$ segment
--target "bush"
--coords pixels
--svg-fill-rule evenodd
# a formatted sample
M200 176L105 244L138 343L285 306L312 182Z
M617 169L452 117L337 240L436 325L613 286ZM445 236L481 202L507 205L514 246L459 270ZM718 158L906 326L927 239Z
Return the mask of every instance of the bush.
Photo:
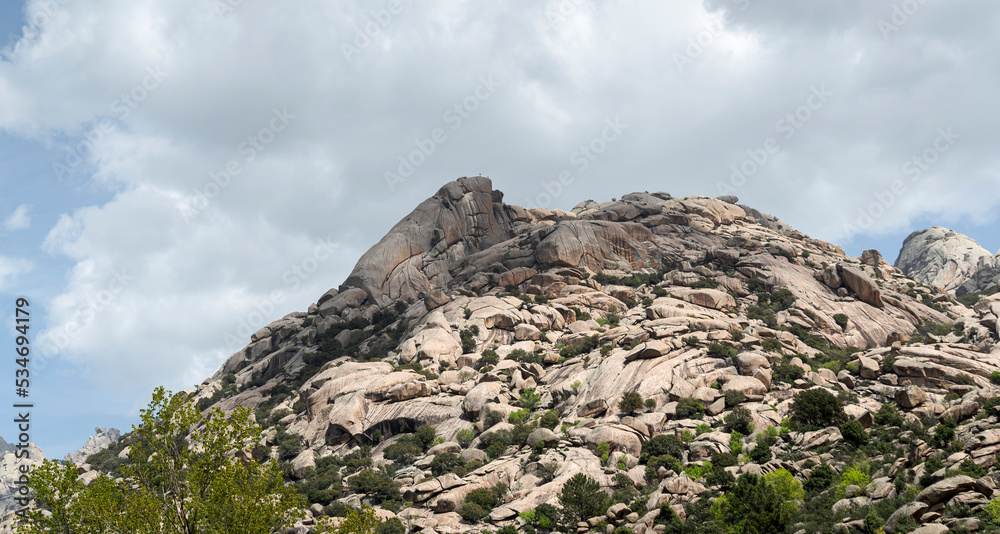
M391 460L396 466L408 466L412 464L415 458L423 452L421 446L412 438L405 436L403 438L385 448L383 452L384 459Z
M903 415L897 410L894 404L887 403L883 403L878 411L873 416L875 424L882 426L889 426L902 427L904 420Z
M521 425L527 420L529 416L528 412L522 409L511 412L508 416L508 422L514 425Z
M466 354L474 352L477 344L475 338L473 331L469 329L464 329L460 331L460 336L463 353Z
M761 340L762 347L765 351L772 352L776 352L781 353L783 349L781 342L775 338L765 338Z
M559 423L559 418L558 413L554 410L549 410L540 418L539 425L542 427L547 428L551 430L555 428Z
M593 517L604 515L610 505L610 501L597 482L582 473L578 473L568 480L563 486L559 498L567 524L572 525Z
M816 493L830 486L836 478L836 473L827 463L823 463L813 468L804 485L804 489L811 493Z
M738 351L733 347L719 343L713 341L708 348L708 355L722 357L731 359L736 357L738 355Z
M728 414L724 418L725 426L727 431L731 432L735 431L745 435L750 435L753 431L753 418L751 412L746 408L737 406Z
M541 395L537 393L534 388L526 388L520 393L519 404L526 412L531 413L536 409L541 399Z
M430 465L430 468L434 476L440 476L452 471L455 468L464 465L464 462L459 455L452 453L443 453L436 455Z
M544 295L539 294L534 296L534 302L537 304L544 304L548 303L549 299Z
M841 426L841 433L845 440L856 447L860 447L869 443L869 435L858 420L853 419L848 421Z
M775 368L773 377L776 382L792 383L796 380L803 378L805 373L801 367L787 363L781 363Z
M754 448L750 452L750 457L753 462L758 464L762 464L766 463L772 459L773 454L770 448L766 443L758 442Z
M642 396L637 392L625 392L618 405L619 409L624 413L633 414L643 409L644 403Z
M679 459L683 454L685 447L681 439L672 434L660 434L643 443L640 454L640 462L647 462L651 457L669 455Z
M436 437L436 432L435 428L428 425L423 425L418 428L414 435L424 451L428 450L434 443Z
M459 508L458 513L462 518L464 520L470 523L477 523L488 515L487 511L477 504L465 501Z
M745 474L737 479L736 484L722 496L719 497L711 507L714 517L718 523L727 527L727 532L742 532L775 533L784 531L790 516L776 491L761 477L751 474Z
M467 428L458 431L456 435L456 439L462 448L466 448L470 445L474 438L474 432L471 428Z
M840 423L846 420L846 415L843 410L841 401L836 396L821 388L815 388L798 393L794 396L791 408L791 420L800 425L808 427L826 427Z
M782 503L786 513L790 515L798 511L799 504L804 497L804 492L801 485L787 469L780 468L772 472L764 475L765 482L767 482L775 492Z
M727 408L732 408L743 402L746 398L745 394L739 391L735 390L729 390L725 392L725 404Z
M690 397L683 397L678 400L676 411L677 418L682 419L692 418L695 419L701 419L704 412L704 408L701 402L697 399Z
M991 383L996 384L1000 384L1000 371L992 371L989 376Z
M841 499L845 498L847 485L855 485L863 488L869 484L871 480L867 472L867 465L859 464L853 465L846 470L843 474L840 482L835 493L837 499Z
M846 329L849 319L847 315L840 313L833 315L833 318L836 323L842 329Z
M499 356L493 349L487 349L482 351L481 355L476 364L476 368L479 369L487 365L495 366L499 361Z

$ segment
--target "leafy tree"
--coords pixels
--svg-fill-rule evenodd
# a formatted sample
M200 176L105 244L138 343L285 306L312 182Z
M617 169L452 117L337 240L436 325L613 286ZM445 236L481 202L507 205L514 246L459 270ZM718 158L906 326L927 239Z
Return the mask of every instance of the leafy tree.
M277 463L272 460L262 463L242 460L231 455L232 451L250 451L260 438L262 429L252 420L249 409L238 407L228 419L216 408L203 414L185 395L174 395L161 387L155 390L149 407L141 411L141 423L132 429L134 440L127 460L120 466L121 481L102 474L86 488L78 479L76 467L47 461L34 471L30 484L39 508L29 511L22 532L34 533L53 532L127 532L141 534L212 532L271 533L292 526L304 504L293 488L285 486Z
M700 400L690 397L684 397L679 399L676 409L676 415L678 419L684 419L691 418L700 420L704 411L704 407Z
M735 431L745 435L750 435L753 431L753 418L749 409L743 407L737 406L728 414L724 418L726 429L731 432Z
M893 404L887 403L883 403L878 411L873 416L875 424L882 426L891 426L902 427L904 420L903 415L899 412Z
M827 463L823 463L813 468L804 485L804 489L810 493L814 493L822 490L830 486L836 478L836 473Z
M459 455L452 453L443 453L437 455L430 464L430 468L434 476L440 476L451 471L455 468L464 465L464 463Z
M846 415L843 410L841 400L823 388L814 388L795 394L791 408L791 421L803 426L825 427L837 424L846 420Z
M559 418L558 413L554 410L548 410L540 419L539 423L541 427L547 428L551 430L555 428L559 423Z
M333 526L331 518L325 517L320 520L317 532L336 534L379 534L383 532L382 526L385 525L378 517L372 507L367 505L362 505L361 510L347 509L343 517L337 526Z
M600 487L599 483L581 473L577 473L563 485L559 498L563 508L563 514L568 525L574 525L589 518L603 515L610 505L610 501Z
M645 462L652 457L666 455L670 455L676 458L680 458L685 450L685 446L680 438L672 434L660 434L643 443L640 454L640 461Z
M624 413L633 414L637 412L643 408L643 397L637 392L626 392L623 396L618 405L619 409Z
M798 511L800 504L804 497L804 491L800 482L786 469L780 468L773 472L764 475L764 479L773 489L782 503L786 513L790 516Z
M519 403L522 408L529 413L535 410L540 402L541 398L540 394L537 393L534 388L526 388L520 393Z
M869 443L869 436L867 432L857 420L852 419L841 426L841 432L845 440L857 447L865 445Z
M470 445L473 440L474 436L474 432L471 428L467 428L458 431L456 435L456 439L462 448L466 448Z
M772 459L773 454L769 446L764 442L758 442L754 448L750 452L750 457L752 461L758 464L762 464L766 463Z
M849 319L847 315L840 313L833 315L833 319L838 325L842 329L846 329Z
M745 474L738 478L735 485L712 504L712 511L717 522L725 526L728 532L754 534L783 532L790 516L780 497L773 487L762 478L752 474Z

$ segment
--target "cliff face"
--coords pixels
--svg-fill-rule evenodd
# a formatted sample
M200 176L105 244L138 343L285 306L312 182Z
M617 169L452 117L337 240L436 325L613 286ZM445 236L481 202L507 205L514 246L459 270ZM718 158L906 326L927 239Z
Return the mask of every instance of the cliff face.
M906 275L924 283L942 288L954 294L959 295L982 291L1000 282L1000 256L993 255L971 238L943 227L937 227L915 232L909 235L904 242L895 264Z
M801 483L821 461L843 472L852 450L837 426L814 431L787 427L795 394L816 387L841 396L847 414L891 442L884 449L908 454L872 452L873 485L861 508L898 497L890 478L943 451L874 418L884 402L897 404L901 418L930 432L937 421L958 420L967 458L989 468L1000 448L995 416L973 420L979 401L999 393L989 378L1000 362L997 346L1000 297L987 297L970 310L944 291L912 280L872 251L851 259L838 247L804 235L732 198L674 198L666 193L633 193L613 202L583 202L569 212L507 205L488 179L477 177L453 181L418 207L363 256L343 286L325 293L308 311L293 313L263 328L211 378L187 393L207 407L249 406L267 429L260 453L285 461L288 478L308 489L312 515L337 512L344 505L376 504L382 517L397 517L417 530L457 532L526 524L517 515L548 503L560 508L560 489L574 474L585 473L606 490L631 494L603 519L636 532L651 532L660 504L669 503L680 516L706 491L725 491L691 469L724 453L736 453L728 472L762 474L785 468ZM754 448L755 436L741 438L727 421L738 407L751 424L742 434L764 435L774 426L773 457L741 455L730 447ZM467 494L506 484L498 503L477 519L462 506ZM658 435L681 437L671 463L653 464L641 451ZM389 490L373 490L349 481L369 465L383 470L364 474ZM968 484L954 494L969 502L993 491ZM428 424L439 439L420 445L413 432ZM912 514L921 523L942 519L926 505Z

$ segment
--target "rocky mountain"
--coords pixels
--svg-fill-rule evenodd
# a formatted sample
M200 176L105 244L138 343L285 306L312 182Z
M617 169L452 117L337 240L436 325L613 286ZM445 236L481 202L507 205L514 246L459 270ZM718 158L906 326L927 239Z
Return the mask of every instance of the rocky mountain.
M105 429L101 427L95 427L95 435L89 437L87 441L82 448L77 451L69 453L64 457L63 461L77 465L81 465L85 463L87 458L115 444L120 440L121 434L119 430L115 428Z
M995 287L1000 280L1000 253L993 255L971 238L943 227L936 226L928 229L911 233L905 240L895 264L904 274L924 283L942 288L956 295L964 295L983 291Z
M732 198L674 197L666 193L633 193L611 202L584 201L569 212L508 205L489 179L473 176L449 183L407 216L361 258L343 285L320 296L315 304L262 328L209 379L185 393L203 408L248 406L267 430L253 457L276 459L310 504L310 516L295 528L305 534L318 516L370 503L387 522L379 532L547 532L556 527L576 532L722 532L757 516L779 521L761 532L886 532L972 530L986 525L1000 450L998 416L1000 369L1000 295L983 297L971 309L940 288L909 278L872 249L853 259L837 246L810 238ZM124 457L129 438L125 435L104 456ZM739 506L774 506L761 513Z

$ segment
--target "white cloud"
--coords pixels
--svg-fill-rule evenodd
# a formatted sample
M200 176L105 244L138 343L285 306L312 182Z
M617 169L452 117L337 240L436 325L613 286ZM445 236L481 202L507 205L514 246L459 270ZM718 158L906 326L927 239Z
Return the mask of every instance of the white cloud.
M357 256L446 180L483 172L515 203L535 202L562 170L572 170L575 181L553 203L565 209L586 198L606 199L638 189L712 195L739 165L774 137L781 146L736 192L742 200L820 238L839 240L855 234L902 228L921 215L992 217L1000 198L992 100L997 88L995 25L1000 7L980 0L926 5L885 42L876 23L893 12L891 0L811 3L725 1L656 3L588 2L553 21L551 9L576 2L409 2L386 23L381 2L244 2L230 13L218 14L214 2L96 0L28 1L33 23L0 63L0 96L15 105L0 107L0 129L66 146L59 171L85 175L117 193L110 202L65 213L50 230L43 249L75 262L64 289L51 305L50 340L65 339L64 356L94 366L95 374L140 380L197 381L229 353L222 338L278 289L288 298L269 315L300 309L345 278ZM897 179L909 180L902 165L934 143L936 130L950 126L963 136L865 228L857 220ZM384 176L438 127L448 136L395 192L387 188ZM625 133L584 171L570 158L616 116L629 126ZM330 236L338 252L294 290L282 276ZM778 122L808 106L813 88L826 85L834 95L787 137ZM489 98L475 101L456 129L444 115L473 96L481 75L503 82ZM132 279L115 294L110 286L123 271ZM295 117L275 123L275 108ZM343 45L357 47L348 62ZM677 69L677 54L690 60Z
M0 292L5 292L9 290L18 276L30 272L33 268L33 263L25 259L0 256Z
M31 218L30 214L31 206L26 204L21 204L4 220L2 225L4 230L7 232L26 229L30 228L31 224Z

